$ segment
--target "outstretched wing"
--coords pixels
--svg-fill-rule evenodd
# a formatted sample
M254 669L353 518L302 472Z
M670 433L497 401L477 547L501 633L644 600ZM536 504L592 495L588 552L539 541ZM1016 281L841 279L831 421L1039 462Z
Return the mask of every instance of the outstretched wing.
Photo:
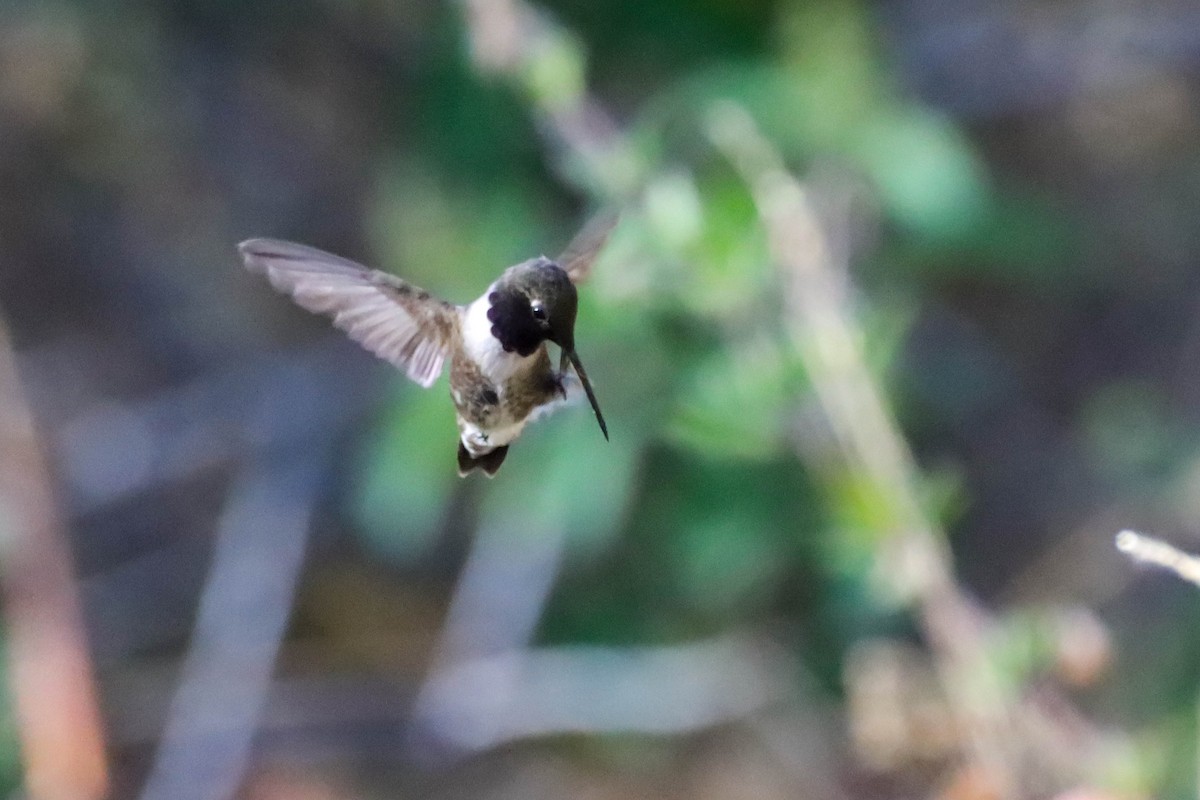
M619 219L618 213L613 212L599 214L588 221L566 248L556 262L565 270L573 283L579 284L587 280L594 262Z
M275 288L290 295L304 309L332 316L334 323L370 351L404 370L410 379L427 388L439 377L452 343L459 309L394 276L308 246L271 239L251 239L238 245L247 270L265 275Z

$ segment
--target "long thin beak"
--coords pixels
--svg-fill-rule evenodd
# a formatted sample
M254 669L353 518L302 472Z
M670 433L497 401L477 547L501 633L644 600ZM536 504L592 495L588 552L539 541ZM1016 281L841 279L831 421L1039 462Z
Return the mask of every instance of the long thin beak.
M609 438L606 424L584 368L578 356L573 349L563 348L560 360L560 372L564 371L568 360L574 368L581 381L587 397L593 409L605 439Z

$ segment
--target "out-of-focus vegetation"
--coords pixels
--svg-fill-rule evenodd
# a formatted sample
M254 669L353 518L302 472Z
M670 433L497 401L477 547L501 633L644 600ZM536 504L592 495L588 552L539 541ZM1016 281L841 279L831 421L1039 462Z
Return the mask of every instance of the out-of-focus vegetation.
M79 580L75 583L103 732L111 797L1194 797L1200 648L1195 587L1137 569L1113 549L1113 535L1133 526L1200 551L1200 35L1189 3L651 0L642 3L302 0L270 3L45 1L0 9L0 304ZM606 444L586 406L562 411L526 430L496 478L461 481L455 474L453 412L443 382L425 392L241 270L234 244L256 234L303 241L387 269L458 303L475 298L505 266L540 252L553 256L597 209L623 213L581 301L577 338L613 439ZM0 447L8 682L24 717L3 712L0 776L15 792L31 742L27 677L39 627L79 636L49 589L20 578L40 557L13 513L26 457Z

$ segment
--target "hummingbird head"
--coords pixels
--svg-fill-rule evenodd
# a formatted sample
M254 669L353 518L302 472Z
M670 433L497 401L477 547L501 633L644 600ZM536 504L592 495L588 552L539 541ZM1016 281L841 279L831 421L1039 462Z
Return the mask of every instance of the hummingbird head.
M543 256L514 266L507 270L488 295L489 309L486 316L492 323L491 333L499 341L506 352L516 352L523 356L532 355L542 343L549 340L561 348L560 371L565 371L568 362L573 366L584 388L606 438L607 428L583 366L575 350L574 329L578 306L577 291L567 273L556 263Z
M526 261L507 270L492 288L488 296L489 308L487 316L492 325L491 332L506 352L515 352L522 356L530 356L545 341L549 340L566 349L573 349L573 334L578 302L576 290L566 273L556 264L545 257Z

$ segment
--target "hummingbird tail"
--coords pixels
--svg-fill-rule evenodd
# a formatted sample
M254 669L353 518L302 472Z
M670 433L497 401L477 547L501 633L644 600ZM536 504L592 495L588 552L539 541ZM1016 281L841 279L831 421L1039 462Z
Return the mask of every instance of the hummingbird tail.
M482 469L489 478L494 476L504 461L509 449L508 445L501 446L477 457L471 455L460 440L457 455L459 477L465 477L476 469Z

